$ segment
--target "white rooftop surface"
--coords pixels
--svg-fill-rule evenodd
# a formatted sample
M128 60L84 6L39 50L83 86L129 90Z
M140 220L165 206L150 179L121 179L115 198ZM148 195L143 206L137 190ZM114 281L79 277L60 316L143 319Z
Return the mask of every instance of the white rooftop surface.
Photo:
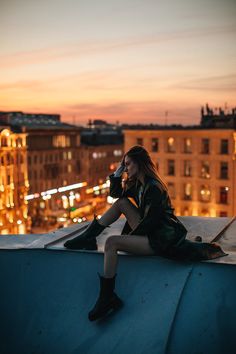
M0 235L0 249L16 250L17 249L45 249L78 252L103 252L106 239L112 235L120 235L125 222L125 218L120 218L120 219L107 228L97 237L98 247L98 251L89 251L67 250L63 245L66 240L76 236L88 226L89 222L74 225L70 227L58 229L52 232L41 234L9 235ZM225 231L217 242L227 254L229 255L205 262L236 264L236 220L231 217L218 217L214 218L210 217L201 217L179 216L179 220L184 224L188 231L187 235L187 239L194 240L196 236L201 236L203 242L211 242L222 229L231 222L229 226ZM127 254L124 252L118 252L122 254Z

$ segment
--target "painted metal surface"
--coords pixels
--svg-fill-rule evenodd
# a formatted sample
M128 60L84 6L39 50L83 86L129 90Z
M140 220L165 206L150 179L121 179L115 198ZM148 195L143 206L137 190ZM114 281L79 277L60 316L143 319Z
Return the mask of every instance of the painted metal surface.
M25 250L0 250L0 275L1 279L0 310L1 316L0 341L2 354L28 353L49 354L54 353L61 354L99 354L140 353L161 354L210 354L235 353L236 293L236 265L209 263L205 262L191 263L176 262L159 257L144 257L120 254L119 259L116 287L117 294L125 301L124 307L116 313L108 315L106 319L91 323L87 317L88 312L93 306L97 298L99 287L97 271L103 272L103 253L82 251L39 250L29 249Z
M236 302L236 254L235 250L236 226L235 221L218 241L230 255L210 261L198 262L178 262L155 256L136 256L119 251L116 291L124 302L124 307L116 313L108 315L105 319L95 322L90 322L87 317L97 298L99 290L99 280L97 272L103 273L103 247L108 236L119 234L125 221L120 219L98 237L99 251L82 251L68 250L63 247L65 239L73 237L75 231L83 225L57 230L49 234L4 236L0 237L0 279L1 283L0 300L0 354L102 354L124 354L128 353L139 354L235 354ZM230 218L218 218L180 217L189 230L187 237L192 240L197 235L203 236L203 241L209 241L228 223Z

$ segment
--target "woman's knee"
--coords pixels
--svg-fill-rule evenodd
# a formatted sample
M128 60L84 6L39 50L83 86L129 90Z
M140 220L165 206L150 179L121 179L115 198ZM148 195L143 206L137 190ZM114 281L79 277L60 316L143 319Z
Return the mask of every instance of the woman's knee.
M127 203L130 203L129 198L125 197L121 197L117 199L115 203L119 205L120 206L127 205Z
M117 236L113 235L113 236L108 237L105 243L105 245L104 250L107 251L112 250L116 250L117 244Z

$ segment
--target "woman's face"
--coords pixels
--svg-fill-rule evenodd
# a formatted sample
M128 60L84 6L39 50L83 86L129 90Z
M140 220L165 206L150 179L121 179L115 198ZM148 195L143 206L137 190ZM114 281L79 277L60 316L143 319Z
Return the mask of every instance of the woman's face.
M128 178L130 178L137 177L138 173L138 164L133 161L130 157L126 156L125 157L125 161L124 159L125 167L125 172L127 172Z

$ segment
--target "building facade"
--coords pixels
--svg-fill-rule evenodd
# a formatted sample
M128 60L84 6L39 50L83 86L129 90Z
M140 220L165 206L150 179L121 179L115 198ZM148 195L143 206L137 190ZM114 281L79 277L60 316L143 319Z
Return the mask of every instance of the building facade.
M203 127L187 128L172 128L169 126L161 129L129 130L124 130L124 138L125 142L124 149L126 151L134 145L143 145L149 152L157 167L160 174L168 186L171 199L177 215L208 216L231 216L236 215L236 131L233 129L204 129Z
M26 134L12 131L9 127L4 126L0 128L0 234L26 234L30 229L30 219L28 216L28 203L25 198L29 190L29 186L27 166Z

